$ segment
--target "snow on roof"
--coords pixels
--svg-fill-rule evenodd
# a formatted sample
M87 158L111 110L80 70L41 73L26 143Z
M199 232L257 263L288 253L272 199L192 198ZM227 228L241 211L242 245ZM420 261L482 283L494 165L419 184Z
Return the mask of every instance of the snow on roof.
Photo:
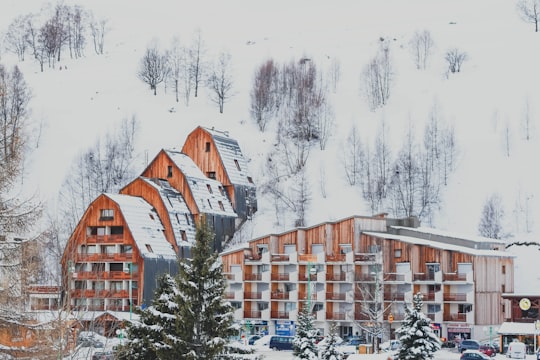
M181 193L172 187L170 185L166 180L160 179L155 179L141 178L146 182L157 189L163 203L166 208L176 241L178 246L188 246L195 243L195 239L196 227L191 213ZM183 240L182 234L185 234L185 240Z
M405 229L409 231L418 232L420 233L437 235L452 238L461 239L474 242L479 242L483 243L486 242L500 244L506 245L506 241L498 239L495 239L479 236L467 234L460 234L443 230L433 228L423 227L413 228L409 227L397 226L391 226L391 228L398 229Z
M451 244L445 243L413 237L400 235L396 235L387 233L369 232L363 232L368 235L371 236L400 241L413 244L421 245L444 250L456 251L473 255L478 256L486 256L509 257L515 257L515 255L502 251L495 250L491 250L475 249L467 247Z
M216 214L236 218L237 216L226 194L222 185L219 181L206 177L189 156L178 151L174 150L165 150L168 155L175 163L184 175L198 208L201 213Z
M535 332L535 323L527 323L507 322L503 322L497 331L498 334L509 335L533 335Z
M247 162L236 140L230 138L228 132L219 131L212 128L213 129L203 128L212 136L215 145L219 153L223 163L223 165L231 183L234 184L254 187L254 184L248 180L248 169Z
M164 229L157 214L151 205L142 198L134 196L119 194L104 194L117 203L136 244L142 256L146 258L171 258L176 259L176 254L172 246L166 239L164 235Z

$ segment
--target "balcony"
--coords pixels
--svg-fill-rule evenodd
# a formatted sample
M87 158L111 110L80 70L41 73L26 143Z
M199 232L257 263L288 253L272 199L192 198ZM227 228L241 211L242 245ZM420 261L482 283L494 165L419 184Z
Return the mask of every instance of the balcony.
M384 300L387 301L404 301L405 299L405 293L401 292L393 291L385 291L384 294Z
M466 302L467 300L467 294L465 293L444 293L443 296L443 300L446 302Z
M79 280L128 280L131 278L138 278L138 271L134 271L130 274L129 272L119 271L82 271L73 273L73 278Z
M326 281L329 282L341 282L346 281L346 272L342 272L338 273L327 273L326 276Z
M277 291L273 291L271 294L271 299L274 300L288 300L289 298L289 292L284 292L279 290Z
M289 312L287 311L271 311L271 318L274 319L289 319Z
M83 253L77 253L74 261L78 263L83 262L135 262L135 260L132 253L95 253L91 254Z
M246 319L260 319L261 317L261 311L257 311L253 310L254 311L244 311L243 317Z
M124 235L122 234L116 234L112 235L90 235L86 237L86 244L123 244L124 242Z
M289 281L290 277L290 274L288 273L272 273L271 276L271 280L274 281Z
M374 274L362 273L355 273L355 281L366 282L375 282L377 278Z
M346 260L346 254L337 254L333 255L326 255L326 262L345 262Z
M457 282L464 283L462 282L472 283L473 281L473 275L472 271L467 273L443 273L442 277L444 282Z
M346 298L346 293L337 293L327 292L326 295L326 300L331 300L344 301Z
M274 262L289 262L290 260L290 254L272 254L271 257L271 261Z
M354 253L354 260L355 262L366 263L372 263L376 262L377 254L375 253Z
M244 292L244 299L247 300L258 300L262 299L262 293L260 292Z
M344 312L327 312L326 315L326 320L345 320L346 318L346 313Z
M247 281L261 281L262 279L262 274L260 273L248 273L244 274L244 280Z
M466 322L467 320L467 314L465 313L458 313L456 314L444 314L443 319L444 321L461 322Z

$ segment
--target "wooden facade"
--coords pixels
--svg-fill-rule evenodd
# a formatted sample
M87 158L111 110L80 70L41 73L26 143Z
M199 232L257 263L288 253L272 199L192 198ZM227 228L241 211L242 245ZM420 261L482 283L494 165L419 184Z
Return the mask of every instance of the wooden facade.
M245 248L222 253L223 267L229 281L228 295L238 309L235 315L239 321L249 320L253 324L266 324L271 332L278 329L278 322L289 321L293 324L300 308L308 302L316 319L316 325L323 333L328 332L330 321L338 321L341 335L350 335L360 330L359 323L374 320L366 317L364 309L377 301L384 303L385 311L378 320L383 322L392 314L395 323L388 325L391 334L405 317L405 305L412 303L413 293L424 294L424 312L433 320L440 337L469 336L482 327L501 323L504 317L501 301L502 290L513 291L513 256L499 250L452 245L446 236L440 241L425 240L423 234L416 238L412 230L407 236L401 235L392 225L402 226L398 219L355 216L341 220L269 235L249 241ZM459 244L470 244L466 238ZM381 299L374 299L376 293Z

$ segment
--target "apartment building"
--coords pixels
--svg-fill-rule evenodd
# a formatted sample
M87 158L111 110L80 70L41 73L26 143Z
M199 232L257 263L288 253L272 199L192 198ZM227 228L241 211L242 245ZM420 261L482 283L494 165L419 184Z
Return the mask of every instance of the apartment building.
M214 247L218 252L233 235L239 223L235 209L240 209L244 218L251 212L256 210L256 199L251 198L255 191L254 186L249 180L246 163L238 144L225 133L210 129L199 128L189 135L183 148L193 154L202 149L204 156L196 156L195 160L183 152L173 149L162 149L138 177L121 189L118 194L102 193L87 208L66 244L62 259L62 289L65 294L64 307L76 313L77 318L84 328L97 327L95 323L99 318L101 333L110 334L119 322L132 318L133 308L151 303L159 274L177 272L178 258L191 257L191 248L195 241L196 225L204 220L215 233ZM231 195L243 202L242 207L231 200ZM200 170L203 164L205 171Z
M485 238L458 236L433 229L420 228L414 219L391 219L382 214L374 217L354 216L336 221L265 236L249 241L245 247L229 250L221 254L225 273L228 279L227 295L236 309L235 318L250 333L293 334L298 313L306 304L315 318L315 326L324 334L328 332L331 323L337 323L341 336L362 335L369 339L369 327L378 325L384 329L384 339L392 338L404 317L406 304L410 304L414 293L423 293L424 311L432 320L434 329L442 338L474 338L486 326L500 323L504 320L502 292L513 292L513 256L503 251L500 242Z

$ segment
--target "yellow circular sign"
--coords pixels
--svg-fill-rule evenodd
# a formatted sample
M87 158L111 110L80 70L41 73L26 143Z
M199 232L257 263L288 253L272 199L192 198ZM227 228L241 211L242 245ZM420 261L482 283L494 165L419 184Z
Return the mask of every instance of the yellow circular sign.
M520 309L525 310L525 311L530 309L531 303L529 299L527 298L522 298L519 303L519 305Z

